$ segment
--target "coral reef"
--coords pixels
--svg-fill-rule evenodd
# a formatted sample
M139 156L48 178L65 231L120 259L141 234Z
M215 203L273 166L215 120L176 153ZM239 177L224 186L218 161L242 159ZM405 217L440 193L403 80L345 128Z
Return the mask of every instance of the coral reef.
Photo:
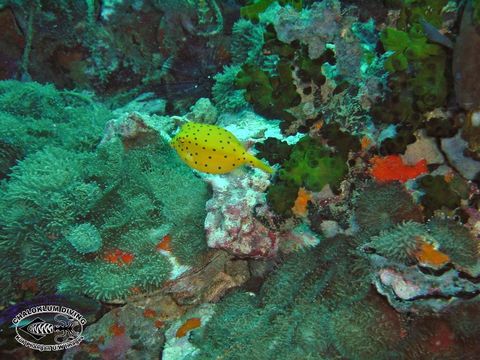
M346 359L477 359L479 351L480 275L480 117L478 72L480 1L418 0L200 0L78 1L0 0L0 255L0 358L129 359ZM62 353L40 354L18 344L12 320L19 311L48 302L72 307L88 319L81 344ZM193 135L201 142L193 153L185 145ZM239 151L251 167L239 166Z
M169 255L156 250L155 246L166 233L172 237L172 254L182 263L195 263L205 245L202 235L206 186L194 176L177 159L171 148L136 114L117 120L114 137L111 130L107 131L107 137L96 151L75 152L61 147L47 146L29 155L11 170L9 181L2 187L1 206L1 234L2 260L5 264L4 275L15 287L34 278L40 292L58 291L85 294L104 300L125 297L136 288L147 289L158 285L171 276L172 265ZM178 180L170 169L176 161L175 168L185 192L179 188ZM178 190L175 194L170 191L174 182ZM22 271L15 270L20 263ZM8 301L8 297L2 297L2 302ZM14 209L12 203L18 204Z
M84 151L94 149L101 137L101 133L105 124L112 116L111 112L102 104L94 101L93 96L87 93L72 92L67 90L57 90L51 85L42 85L38 83L8 80L0 82L0 115L2 120L0 126L0 140L11 148L10 153L25 155L39 150L45 146L61 146L77 151Z
M370 241L361 247L367 255L376 271L373 277L373 281L378 291L387 297L391 305L400 311L414 311L419 312L443 310L447 307L463 301L464 296L474 296L479 292L478 285L473 279L479 275L478 239L474 238L465 226L448 220L434 219L424 224L409 222L401 224L390 230L384 230L379 235L371 237Z

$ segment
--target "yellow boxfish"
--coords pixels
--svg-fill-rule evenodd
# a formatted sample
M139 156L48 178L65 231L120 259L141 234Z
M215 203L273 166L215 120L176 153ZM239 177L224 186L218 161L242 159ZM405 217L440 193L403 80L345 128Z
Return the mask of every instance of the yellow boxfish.
M236 137L229 131L218 126L199 123L190 122L183 125L179 133L172 139L171 144L183 161L193 168L200 171L208 173L219 174L227 173L242 165L247 164L258 168L268 173L273 173L273 169L248 152Z

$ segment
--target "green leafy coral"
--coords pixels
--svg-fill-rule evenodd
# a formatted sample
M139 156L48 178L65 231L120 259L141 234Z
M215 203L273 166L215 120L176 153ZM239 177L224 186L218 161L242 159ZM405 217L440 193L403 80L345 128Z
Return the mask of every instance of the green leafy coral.
M333 190L337 190L348 169L346 162L347 159L331 150L322 144L320 140L307 136L297 143L293 148L288 160L284 161L281 168L278 173L278 178L277 182L269 187L267 194L267 199L270 205L277 213L285 215L291 215L291 208L293 205L299 188L303 187L308 190L313 191L321 191L326 185L330 185Z
M385 69L390 72L389 81L390 91L384 102L374 106L373 113L376 120L387 123L398 123L402 131L411 132L426 125L422 114L444 105L448 92L448 79L447 56L446 52L440 45L429 42L422 28L422 22L426 21L433 26L441 27L442 21L441 11L448 1L443 0L437 2L425 0L403 0L389 2L400 9L400 18L397 24L397 28L388 27L382 31L380 38L388 57L385 62ZM403 152L403 146L391 146L386 153Z
M442 10L447 4L449 0L387 0L386 2L389 6L400 9L400 14L398 23L398 27L403 30L408 29L413 23L418 23L422 20L424 20L436 27L441 27L443 19L442 18Z
M235 81L237 88L246 90L245 95L245 99L253 105L256 112L270 118L281 118L290 116L284 110L295 106L300 103L300 97L293 82L292 74L289 63L285 62L279 62L276 68L279 75L271 76L258 66L251 63L244 64Z
M63 292L83 294L103 300L125 297L133 291L150 289L159 285L172 275L172 265L167 255L157 250L156 245L168 234L171 238L172 253L180 263L189 264L197 262L206 246L203 231L207 186L181 162L168 144L158 136L141 137L136 145L131 142L125 143L115 136L94 149L81 151L71 143L72 149L61 142L30 149L25 158L12 167L8 177L0 183L0 259L3 277L9 286L3 288L0 301L6 303L15 297L24 282L35 282L42 293Z
M383 31L381 35L381 41L386 51L391 51L394 53L385 61L385 68L391 73L407 71L411 74L408 81L408 85L413 90L414 101L413 105L417 107L419 111L427 111L443 104L447 95L447 85L445 77L446 61L446 55L443 49L439 45L428 43L427 39L418 26L414 26L407 32L392 28L388 28Z

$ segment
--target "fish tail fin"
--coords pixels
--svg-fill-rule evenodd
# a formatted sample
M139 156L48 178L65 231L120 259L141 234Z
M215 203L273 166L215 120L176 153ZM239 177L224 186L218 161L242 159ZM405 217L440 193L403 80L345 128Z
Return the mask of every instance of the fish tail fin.
M275 171L274 169L262 161L252 155L250 160L252 161L251 164L253 166L269 174L273 174Z

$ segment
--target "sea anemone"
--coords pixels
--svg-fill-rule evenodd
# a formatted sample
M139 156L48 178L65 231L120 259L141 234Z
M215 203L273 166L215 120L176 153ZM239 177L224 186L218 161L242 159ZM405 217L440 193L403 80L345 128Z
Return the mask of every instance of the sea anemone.
M411 197L400 183L381 184L370 182L361 190L361 192L354 201L355 215L355 219L361 230L361 235L371 236L388 229L404 221L409 221L422 222L423 218L420 208L416 205Z

